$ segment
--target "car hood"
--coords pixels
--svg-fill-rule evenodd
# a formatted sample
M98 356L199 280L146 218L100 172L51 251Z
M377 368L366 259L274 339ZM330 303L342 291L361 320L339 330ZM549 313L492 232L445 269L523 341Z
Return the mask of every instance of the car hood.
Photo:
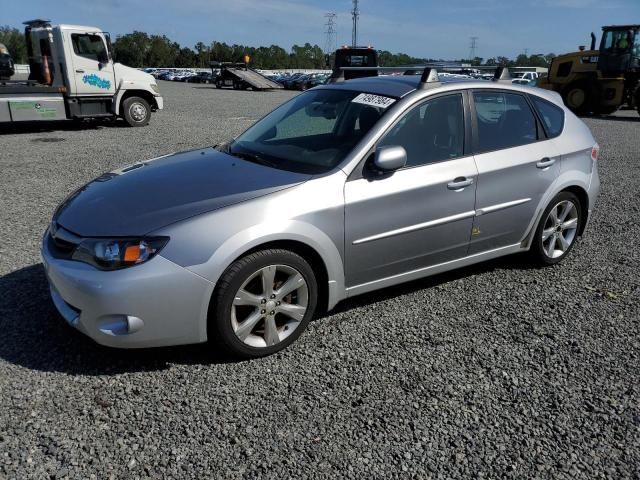
M312 176L277 169L249 162L226 154L211 148L173 154L134 164L101 176L74 192L59 206L54 215L54 222L81 237L140 236L181 220L281 190L308 180Z

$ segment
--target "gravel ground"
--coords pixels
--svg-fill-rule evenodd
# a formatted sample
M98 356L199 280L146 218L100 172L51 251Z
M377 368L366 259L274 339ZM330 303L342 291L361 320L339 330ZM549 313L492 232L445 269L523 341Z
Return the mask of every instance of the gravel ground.
M640 119L635 112L622 112L613 117L587 120L602 148L600 167L603 194L586 236L566 261L552 268L532 269L519 257L511 257L356 298L311 324L308 332L285 352L261 360L232 363L201 346L123 352L100 347L66 325L50 302L38 252L39 241L54 208L74 187L114 167L160 154L216 143L240 132L255 119L292 95L288 92L253 93L162 82L167 108L154 116L150 127L139 129L97 125L80 128L59 124L41 130L12 128L0 132L0 223L3 227L0 260L0 478L357 478L640 478L640 252L640 193Z

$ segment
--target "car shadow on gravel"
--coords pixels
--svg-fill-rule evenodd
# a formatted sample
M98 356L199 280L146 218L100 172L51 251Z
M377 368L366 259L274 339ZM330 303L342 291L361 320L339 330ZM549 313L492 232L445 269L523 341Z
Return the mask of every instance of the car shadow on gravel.
M24 122L16 123L0 126L0 136L5 135L62 132L80 131L89 130L96 130L104 128L115 128L127 126L126 122L119 120L115 121L111 119L95 119L93 120L86 120L78 121L66 120L47 122Z
M32 370L61 372L72 375L107 375L132 372L164 370L170 368L171 364L204 365L227 363L236 361L211 350L206 344L131 350L103 347L68 325L57 312L50 298L48 286L42 264L37 264L14 271L0 278L0 359ZM497 269L525 269L531 267L522 256L510 256L447 273L434 276L352 298L340 303L335 310L316 319L322 321L361 306L386 300L468 276Z
M640 123L640 115L636 116L620 116L606 115L598 116L592 117L599 120L610 121L622 122L633 123Z
M106 375L130 372L162 370L167 369L173 364L201 364L230 363L230 359L217 355L204 345L129 350L104 347L69 326L57 312L49 296L49 289L42 264L36 264L10 273L0 278L0 332L0 359L33 370L61 372L72 375Z

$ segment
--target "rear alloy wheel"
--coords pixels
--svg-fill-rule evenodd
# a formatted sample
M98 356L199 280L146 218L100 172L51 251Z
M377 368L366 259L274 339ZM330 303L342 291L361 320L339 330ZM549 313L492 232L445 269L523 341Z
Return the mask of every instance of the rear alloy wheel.
M214 305L210 313L209 331L211 340L233 355L248 358L253 358L271 354L283 349L299 337L306 327L314 312L317 302L317 285L312 269L304 259L295 253L284 250L267 250L251 254L234 263L223 276L214 295Z
M147 101L139 97L127 97L122 104L122 113L125 120L131 127L140 127L148 124L151 116L151 109Z
M562 192L554 198L545 211L536 232L531 251L539 263L549 265L557 263L563 259L572 249L577 239L582 220L581 206L576 196L569 192Z

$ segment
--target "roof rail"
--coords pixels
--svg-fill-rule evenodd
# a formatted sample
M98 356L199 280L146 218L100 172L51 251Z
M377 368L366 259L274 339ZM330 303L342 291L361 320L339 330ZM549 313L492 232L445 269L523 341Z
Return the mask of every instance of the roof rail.
M507 66L503 65L501 65L496 68L493 79L496 82L511 83L512 78L510 74Z
M440 84L437 70L434 66L428 65L422 65L418 66L408 66L386 67L340 67L334 71L330 79L330 83L340 83L345 81L344 72L347 71L367 71L384 72L388 71L393 72L404 72L404 75L410 75L415 74L412 72L418 72L422 71L420 82L418 89L423 89L441 85Z

